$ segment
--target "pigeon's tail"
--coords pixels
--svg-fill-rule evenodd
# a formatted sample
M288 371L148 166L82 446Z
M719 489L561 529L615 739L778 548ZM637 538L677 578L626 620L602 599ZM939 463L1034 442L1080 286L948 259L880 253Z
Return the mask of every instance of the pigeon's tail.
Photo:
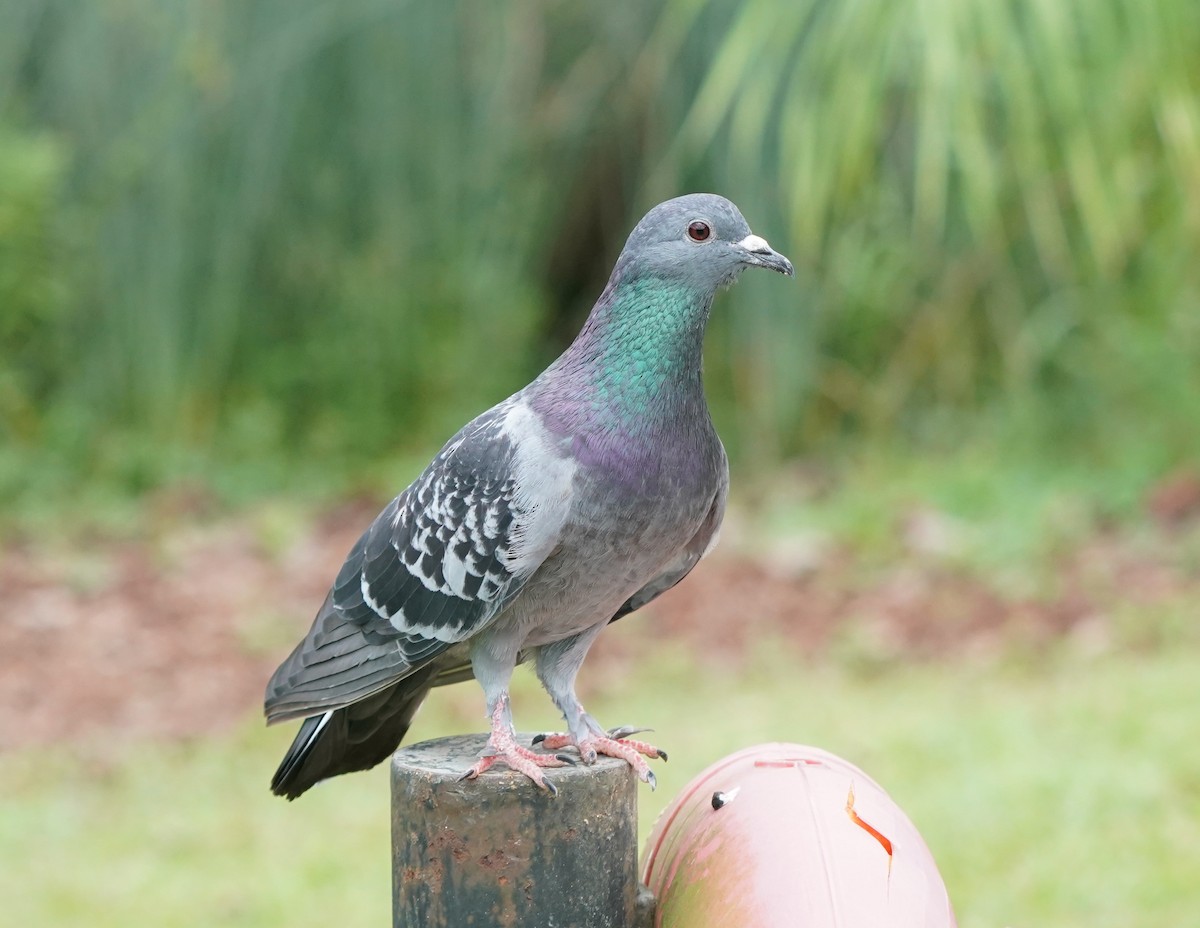
M341 774L368 769L387 759L398 746L409 728L418 708L430 689L429 673L418 673L349 706L328 711L305 720L271 781L271 791L292 801L319 781Z

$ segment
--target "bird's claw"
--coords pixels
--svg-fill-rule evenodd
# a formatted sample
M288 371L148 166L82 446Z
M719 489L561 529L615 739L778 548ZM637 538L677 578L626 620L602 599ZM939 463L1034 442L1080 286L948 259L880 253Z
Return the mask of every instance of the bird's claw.
M513 752L501 752L483 756L459 778L459 781L474 779L489 769L498 761L503 761L511 770L525 775L538 787L546 790L553 796L557 796L558 790L552 781L543 775L541 768L573 765L577 761L553 755L541 755L521 749L521 753Z
M579 760L586 765L594 764L600 754L626 760L641 780L648 783L653 791L657 785L656 778L646 762L645 757L667 760L667 752L645 742L629 739L629 735L651 730L623 725L598 736L588 736L580 740L568 733L541 733L533 737L532 744L547 750L555 750L572 745L579 753ZM552 756L565 762L575 762L568 755L560 753Z
M554 797L558 794L557 787L541 773L541 768L574 765L578 762L573 758L563 754L551 754L536 752L517 744L511 731L503 727L497 718L492 734L483 753L473 766L461 776L460 780L474 779L500 761L514 771L525 775L539 787L545 789Z
M620 726L607 730L610 737L617 740L626 739L635 734L655 731L648 727Z

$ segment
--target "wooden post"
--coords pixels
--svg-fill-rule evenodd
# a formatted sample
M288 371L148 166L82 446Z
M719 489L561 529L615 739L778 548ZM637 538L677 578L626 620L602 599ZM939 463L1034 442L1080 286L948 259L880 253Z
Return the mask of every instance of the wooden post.
M545 771L559 789L556 797L500 765L472 781L459 781L486 745L484 734L440 739L403 748L394 755L392 771L393 916L395 928L454 928L504 926L534 928L635 928L646 921L646 900L638 898L636 797L638 782L626 762L602 757L594 766L569 766Z

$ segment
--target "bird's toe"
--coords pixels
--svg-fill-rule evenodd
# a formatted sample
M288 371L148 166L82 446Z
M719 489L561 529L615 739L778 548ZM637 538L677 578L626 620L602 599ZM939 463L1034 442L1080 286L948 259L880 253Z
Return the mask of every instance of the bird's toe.
M653 732L652 728L645 727L625 726L621 726L607 730L609 737L617 740L626 739L635 734L649 732Z

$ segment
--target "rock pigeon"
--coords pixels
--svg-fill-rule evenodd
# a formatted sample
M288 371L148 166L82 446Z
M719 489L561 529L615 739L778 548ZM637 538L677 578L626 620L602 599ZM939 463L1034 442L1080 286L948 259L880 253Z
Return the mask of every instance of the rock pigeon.
M475 678L484 690L491 731L486 750L466 776L475 777L499 761L553 792L543 768L575 762L574 755L529 749L516 741L507 693L514 666L527 659L566 722L566 732L536 738L552 752L570 746L586 764L601 754L625 758L644 782L655 783L646 759L666 754L631 737L632 729L607 731L580 705L574 682L590 646L606 625L640 608L682 580L715 544L725 508L728 479L727 457L710 418L702 383L702 342L715 293L752 266L794 275L792 264L751 231L736 205L716 194L692 194L655 206L632 231L605 287L575 341L534 382L465 425L441 450L422 474L384 509L352 548L306 636L276 671L266 689L267 722L305 719L271 784L274 793L293 799L322 779L375 766L396 750L430 688Z

